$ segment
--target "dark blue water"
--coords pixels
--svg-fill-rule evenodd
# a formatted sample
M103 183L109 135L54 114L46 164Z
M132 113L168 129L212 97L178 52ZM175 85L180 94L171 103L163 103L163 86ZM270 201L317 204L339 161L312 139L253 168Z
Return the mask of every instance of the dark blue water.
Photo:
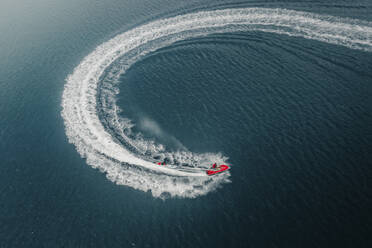
M205 196L194 199L171 198L166 200L154 198L152 194L113 184L100 172L89 167L67 140L61 116L61 97L66 78L80 61L98 45L116 34L147 21L196 10L231 7L263 6L295 9L372 21L372 5L366 1L321 1L238 2L230 1L155 1L106 2L72 1L61 3L25 3L18 5L6 2L0 4L0 112L0 247L371 247L372 174L371 170L372 116L372 57L370 53L301 38L258 32L235 32L185 40L154 52L135 64L120 80L119 106L123 109L123 114L139 124L142 118L152 119L166 132L194 152L222 152L232 165L231 182ZM168 140L168 149L177 149L177 144ZM138 125L138 129L148 136L154 135Z

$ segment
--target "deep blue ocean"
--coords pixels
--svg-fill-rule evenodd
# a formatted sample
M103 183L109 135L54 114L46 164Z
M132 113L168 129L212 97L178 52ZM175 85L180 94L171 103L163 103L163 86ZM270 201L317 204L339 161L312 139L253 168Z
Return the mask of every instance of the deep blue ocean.
M0 247L191 247L372 247L372 46L367 44L359 47L330 36L322 40L303 35L288 35L278 32L229 28L222 32L207 31L202 35L193 35L156 47L172 35L162 37L140 48L149 52L140 57L116 78L115 108L121 109L115 122L105 104L109 97L106 81L113 82L108 71L116 66L107 67L98 82L97 107L92 110L116 144L144 158L158 159L157 153L172 157L180 150L193 154L207 154L231 165L229 173L199 184L186 177L181 180L156 172L139 169L119 154L105 155L104 148L98 148L101 132L94 133L98 143L73 140L78 136L83 137L84 130L75 128L77 121L61 113L69 97L64 93L68 78L85 58L100 45L129 30L160 20L205 11L255 7L298 11L326 17L331 26L339 20L360 26L360 40L371 43L372 31L372 2L367 0L331 1L135 0L115 0L19 1L1 0L0 8ZM127 119L132 125L124 126L139 147L146 140L166 146L164 153L149 148L141 153L117 133ZM141 52L135 51L130 55L122 55L124 61ZM124 174L112 172L118 163ZM77 104L81 115L89 108ZM350 30L343 23L346 37ZM352 38L359 38L358 32Z

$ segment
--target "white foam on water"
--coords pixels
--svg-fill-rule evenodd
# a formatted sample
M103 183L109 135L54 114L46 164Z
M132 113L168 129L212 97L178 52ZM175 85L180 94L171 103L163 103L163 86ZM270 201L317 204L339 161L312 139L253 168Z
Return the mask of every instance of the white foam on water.
M198 154L187 151L170 152L162 145L132 132L133 122L119 115L121 111L116 102L118 77L137 61L151 52L180 40L221 32L248 31L261 31L306 38L366 51L372 52L372 24L368 22L283 9L253 8L242 8L197 12L154 21L125 32L102 44L86 57L82 61L67 78L62 100L62 114L68 139L76 148L80 155L85 158L89 165L105 173L110 181L144 191L150 191L154 197L197 197L217 188L223 183L229 182L230 172L211 177L205 175L205 169L213 162L225 163L227 159L220 154ZM182 166L157 166L152 159L154 155L194 166L190 169ZM149 121L146 126L156 132L164 133Z

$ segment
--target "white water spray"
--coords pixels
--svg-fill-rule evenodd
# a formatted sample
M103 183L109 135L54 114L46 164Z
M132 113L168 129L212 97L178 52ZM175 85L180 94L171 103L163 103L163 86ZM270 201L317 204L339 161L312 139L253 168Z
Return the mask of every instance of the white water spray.
M155 21L138 27L117 36L99 46L81 62L67 79L63 94L62 107L62 113L69 142L73 143L80 155L86 159L88 164L106 173L108 179L118 184L125 185L144 191L151 191L155 197L171 196L192 197L203 195L216 188L222 183L229 182L229 172L213 177L206 176L204 169L212 160L223 162L227 159L218 154L194 154L190 152L166 153L163 146L139 136L134 137L131 132L133 124L130 120L118 116L120 110L116 103L118 77L124 73L128 68L145 55L180 40L214 33L244 31L262 31L306 38L366 51L372 51L372 23L282 9L250 8L242 8L198 12ZM196 168L186 170L174 167L158 166L146 158L147 154L162 154L186 163L197 165ZM100 111L105 114L105 124L100 117Z

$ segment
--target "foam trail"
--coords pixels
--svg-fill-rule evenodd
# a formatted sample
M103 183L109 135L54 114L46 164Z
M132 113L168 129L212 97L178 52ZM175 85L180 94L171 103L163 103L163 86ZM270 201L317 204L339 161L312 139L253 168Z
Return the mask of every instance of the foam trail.
M372 24L368 22L320 15L283 9L251 8L241 8L198 12L155 21L135 28L117 36L99 46L81 62L67 78L62 100L62 115L69 142L73 143L81 156L86 158L88 164L103 171L111 181L145 191L151 191L154 196L159 197L171 196L192 197L203 195L216 188L221 184L229 181L229 173L222 174L215 177L207 177L200 165L207 165L214 160L223 162L227 159L218 154L194 154L189 152L167 153L162 145L146 140L140 136L134 136L131 131L133 124L130 120L118 116L120 110L117 106L115 97L118 92L116 85L118 75L122 74L134 63L147 54L151 52L180 40L212 33L242 31L257 31L270 32L316 40L333 44L370 52L372 51ZM146 157L148 153L169 156L180 161L196 165L194 169L183 169L172 167L162 167L155 165ZM106 116L103 120L99 112L104 112Z

